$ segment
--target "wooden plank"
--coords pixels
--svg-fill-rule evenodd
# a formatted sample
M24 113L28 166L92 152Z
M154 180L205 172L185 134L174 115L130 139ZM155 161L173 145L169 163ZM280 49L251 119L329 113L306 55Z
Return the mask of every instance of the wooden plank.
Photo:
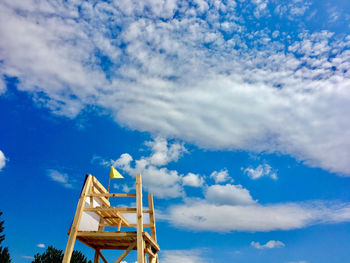
M98 250L98 253L100 257L101 257L104 262L104 263L108 263L108 262L101 252L102 251Z
M128 254L131 250L134 250L132 249L136 246L137 242L133 242L119 257L114 263L120 263Z
M93 178L91 174L89 174L85 183L85 185L81 193L77 206L76 211L73 222L71 228L68 240L65 251L64 256L62 263L68 263L70 262L74 246L78 230L85 202L86 195L87 195L90 188L92 182L92 178Z
M148 194L149 209L150 211L149 215L150 219L151 231L151 235L154 241L157 242L156 231L155 220L154 205L153 200L153 196L152 194Z
M151 227L151 224L143 224L143 227ZM137 227L137 224L130 224L129 227Z
M152 257L151 255L147 256L149 257L149 263L156 263L156 260L157 256Z
M137 212L137 208L127 208L123 207L119 208L115 207L97 207L93 208L85 208L84 211L108 211L110 210L119 212L124 213L135 213Z
M100 257L98 251L99 250L95 250L94 261L94 263L99 263L100 261Z
M143 232L143 234L145 241L149 242L154 249L158 251L160 251L160 249L158 245L152 238L149 234L148 232Z
M95 187L98 188L101 193L108 193L107 189L94 177L94 178L93 182Z
M152 251L151 248L147 247L146 246L145 250L151 257L155 257L155 255Z
M89 194L88 196L97 197L107 197L105 198L110 197L136 197L136 194L132 194L120 193L99 193L101 194L91 193L93 194Z
M112 223L114 224L101 224L101 226L108 227L106 226L111 227L118 227L119 224L116 224ZM143 227L150 227L153 225L149 224L143 224ZM127 227L137 227L137 224L131 224ZM125 225L124 227L126 227Z
M142 197L142 181L141 174L137 174L136 177L136 192L137 198L136 196L137 210L137 262L140 263L145 263L144 252L143 228L143 218Z
M120 231L122 224L122 220L120 220L118 224L118 228L117 231Z
M92 193L101 194L108 193L108 192L100 182L94 177L93 178L93 184L94 188ZM100 197L101 202L105 204L106 206L110 206L110 204L109 200L105 197Z
M121 232L111 231L102 232L94 231L78 231L77 236L84 237L102 237L100 238L107 237L135 237L137 236L137 232L133 231L119 231Z
M113 218L117 219L120 218L125 226L129 226L130 224L126 218L119 212L121 211L125 211L125 208L106 207L98 207L94 208L84 208L84 211L90 211L94 212L99 216L104 219L110 221L110 223L114 223L111 221L107 219L113 219ZM99 212L103 212L108 216L102 215L104 214Z

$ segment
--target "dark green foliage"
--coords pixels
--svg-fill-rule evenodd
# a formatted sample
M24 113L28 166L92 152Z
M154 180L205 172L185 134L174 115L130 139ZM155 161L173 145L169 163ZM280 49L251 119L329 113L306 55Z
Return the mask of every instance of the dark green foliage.
M5 247L6 248L0 247L0 263L10 263L11 261L10 256L8 250L8 249L9 248Z
M63 259L63 251L57 249L52 246L49 246L44 253L40 255L38 252L34 257L34 261L31 262L33 263L61 263ZM79 251L74 250L72 254L71 263L91 263L91 261L88 262L86 257Z
M0 263L11 263L10 255L9 254L8 249L9 248L0 246ZM1 233L3 232L4 228L4 221L0 221L0 244L4 241L5 237L4 233L2 236ZM1 211L0 214L0 218L2 214L2 212Z

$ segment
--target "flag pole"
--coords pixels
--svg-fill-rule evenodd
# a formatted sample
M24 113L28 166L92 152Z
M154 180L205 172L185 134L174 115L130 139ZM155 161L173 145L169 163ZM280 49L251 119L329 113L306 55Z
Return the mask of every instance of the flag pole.
M108 194L110 189L110 184L111 178L109 177L108 191Z
M110 189L111 175L109 175L109 176L109 180L108 189L108 194ZM112 168L112 164L111 162L111 166Z

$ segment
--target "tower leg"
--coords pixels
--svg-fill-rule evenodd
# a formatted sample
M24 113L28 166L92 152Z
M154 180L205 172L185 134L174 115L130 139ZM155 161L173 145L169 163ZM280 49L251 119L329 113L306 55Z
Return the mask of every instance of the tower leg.
M100 258L98 250L95 250L94 263L99 263L100 262Z

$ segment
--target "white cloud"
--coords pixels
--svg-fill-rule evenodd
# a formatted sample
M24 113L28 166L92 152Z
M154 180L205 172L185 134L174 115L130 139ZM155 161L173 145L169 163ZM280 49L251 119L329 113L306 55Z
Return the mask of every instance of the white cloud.
M267 244L262 245L258 242L252 241L250 245L255 248L258 249L265 249L280 248L285 247L285 244L283 242L274 240L271 240L266 243Z
M244 174L248 175L251 179L255 180L265 176L275 180L279 179L278 178L276 173L269 164L263 164L262 165L258 165L255 169L253 168L247 168L244 170Z
M6 88L7 88L5 81L1 76L0 74L0 96L1 94L6 92Z
M0 171L5 167L7 159L6 158L3 152L0 150Z
M257 203L252 198L248 190L243 188L241 185L235 185L228 184L224 185L212 185L207 188L205 193L205 197L208 202L221 205L251 205Z
M143 184L145 188L156 196L162 198L173 198L183 196L183 189L182 184L191 183L200 183L201 181L199 177L197 182L194 181L196 175L189 174L184 178L175 170L169 170L165 167L160 167L173 161L177 161L181 154L186 151L183 145L176 142L169 145L166 139L158 137L152 142L147 142L146 145L151 148L151 152L150 156L142 157L138 160L135 160L134 165L132 165L133 159L131 155L127 153L122 154L119 159L113 161L113 165L123 170L132 176L136 176L136 174L141 173L143 177ZM128 190L131 188L128 187L123 190Z
M326 31L310 33L304 27L297 39L289 35L297 32L281 31L278 38L270 39L273 34L268 27L250 33L248 24L253 24L251 15L238 14L235 4L215 3L208 5L203 1L198 1L194 9L185 1L134 1L127 4L121 1L91 3L84 1L53 2L44 0L15 1L5 0L0 2L0 45L1 75L19 77L18 89L32 93L36 102L50 108L54 113L74 117L87 105L101 107L112 113L119 124L171 138L177 138L210 149L238 150L288 154L307 164L345 175L350 175L348 159L350 152L350 110L348 106L350 98L349 39ZM276 13L294 18L301 17L311 7L309 1L294 1L285 6L276 6ZM265 19L274 19L275 14L268 14L268 4L273 8L274 2L262 0L254 0L256 17L266 14ZM229 39L221 30L228 27L222 22L233 21L240 26L232 29ZM155 165L169 161L161 154L152 158ZM101 54L109 63L101 62Z
M179 263L177 262L190 263L206 262L208 261L204 259L206 258L202 256L200 250L163 250L161 256L160 260L165 263Z
M184 146L184 145L177 142L173 143L169 146L168 147L168 142L165 138L159 137L157 137L154 141L146 142L146 146L147 145L152 148L152 154L149 158L150 163L156 166L160 166L168 164L168 163L173 161L177 161L181 155L187 151Z
M47 172L48 178L49 176L52 180L61 184L65 187L68 188L72 188L73 186L69 177L66 173L62 173L56 170L52 169L48 169Z
M243 231L254 231L264 232L278 230L289 230L303 228L311 225L322 224L328 224L344 222L350 222L350 203L341 204L320 202L272 204L262 205L217 205L209 203L205 201L195 201L181 205L177 205L170 207L168 214L161 218L167 220L175 226L191 230L220 232Z
M197 174L189 173L186 176L182 177L182 184L185 186L199 187L203 186L204 182L204 179Z
M229 174L227 169L224 169L220 171L215 171L211 173L210 178L213 178L216 184L217 183L221 183L225 182L229 180L232 182L233 182L233 179L230 179Z
M41 248L45 248L45 244L41 243L40 243L36 245L38 246L37 247Z
M309 1L293 0L286 4L278 4L275 8L275 13L276 13L280 16L287 16L287 18L293 20L304 15L311 5L311 2Z

